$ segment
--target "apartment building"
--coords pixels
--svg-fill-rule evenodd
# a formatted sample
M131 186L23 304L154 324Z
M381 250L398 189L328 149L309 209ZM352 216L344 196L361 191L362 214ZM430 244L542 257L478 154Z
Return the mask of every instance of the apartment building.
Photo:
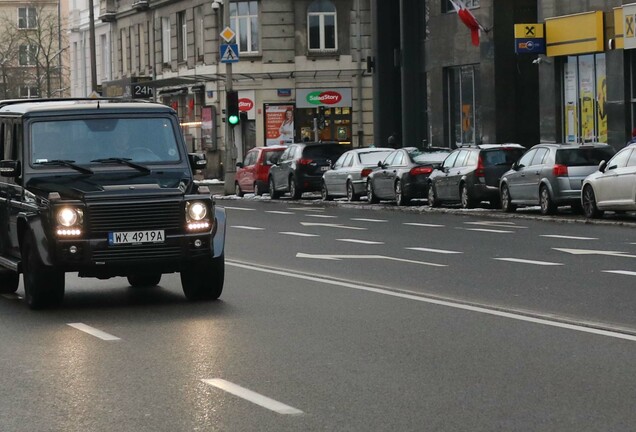
M310 139L333 140L358 146L373 144L372 107L372 78L367 69L367 58L371 53L369 0L209 0L204 2L197 0L101 0L95 5L96 29L96 45L95 52L99 84L103 96L149 98L171 106L179 113L184 135L192 151L205 151L208 155L207 177L221 177L228 163L235 164L251 147L285 143ZM227 60L226 42L221 34L228 26L232 31L237 49L229 54L239 57L231 66L232 87L239 92L241 123L230 130L237 145L225 155L226 129L224 119ZM79 93L87 93L88 60L85 14L79 3L86 0L75 0L77 4L70 14L78 18L77 38L73 39L72 76L72 87ZM288 110L293 113L293 126L289 134L280 135L280 126ZM227 11L229 22L224 22Z

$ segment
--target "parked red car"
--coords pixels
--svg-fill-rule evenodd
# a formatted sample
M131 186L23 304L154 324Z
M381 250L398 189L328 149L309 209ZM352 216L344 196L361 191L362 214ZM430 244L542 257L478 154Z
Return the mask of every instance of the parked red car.
M286 146L270 146L268 147L256 147L248 151L243 162L236 163L237 169L235 180L235 194L240 197L247 193L253 193L258 196L268 192L268 177L271 165L277 162Z

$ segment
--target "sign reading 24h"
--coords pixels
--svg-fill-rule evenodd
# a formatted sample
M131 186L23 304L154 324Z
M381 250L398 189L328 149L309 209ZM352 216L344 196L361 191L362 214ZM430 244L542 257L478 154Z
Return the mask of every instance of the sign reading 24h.
M238 44L220 44L220 54L221 60L220 58L221 63L235 63L239 61L239 55Z

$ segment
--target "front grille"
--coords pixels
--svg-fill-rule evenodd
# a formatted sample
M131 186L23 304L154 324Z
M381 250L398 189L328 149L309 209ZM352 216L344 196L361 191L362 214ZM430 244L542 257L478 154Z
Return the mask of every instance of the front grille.
M115 231L127 231L159 229L168 230L181 230L184 224L183 207L181 201L172 201L168 202L150 202L91 204L87 208L88 228L92 233L105 233Z
M178 259L181 255L181 248L177 246L155 245L133 245L129 246L124 246L112 247L106 250L92 251L92 257L93 261L114 262L138 262L144 260L157 260Z

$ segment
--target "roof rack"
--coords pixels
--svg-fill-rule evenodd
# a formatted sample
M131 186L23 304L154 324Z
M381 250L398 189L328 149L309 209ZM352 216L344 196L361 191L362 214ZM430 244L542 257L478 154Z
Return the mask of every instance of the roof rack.
M32 98L12 99L0 100L0 108L5 106L24 103L41 102L50 102L73 101L110 101L125 102L132 101L132 99L128 99L108 97L93 98L89 97L73 97L61 98ZM147 102L144 100L135 100L135 102Z

